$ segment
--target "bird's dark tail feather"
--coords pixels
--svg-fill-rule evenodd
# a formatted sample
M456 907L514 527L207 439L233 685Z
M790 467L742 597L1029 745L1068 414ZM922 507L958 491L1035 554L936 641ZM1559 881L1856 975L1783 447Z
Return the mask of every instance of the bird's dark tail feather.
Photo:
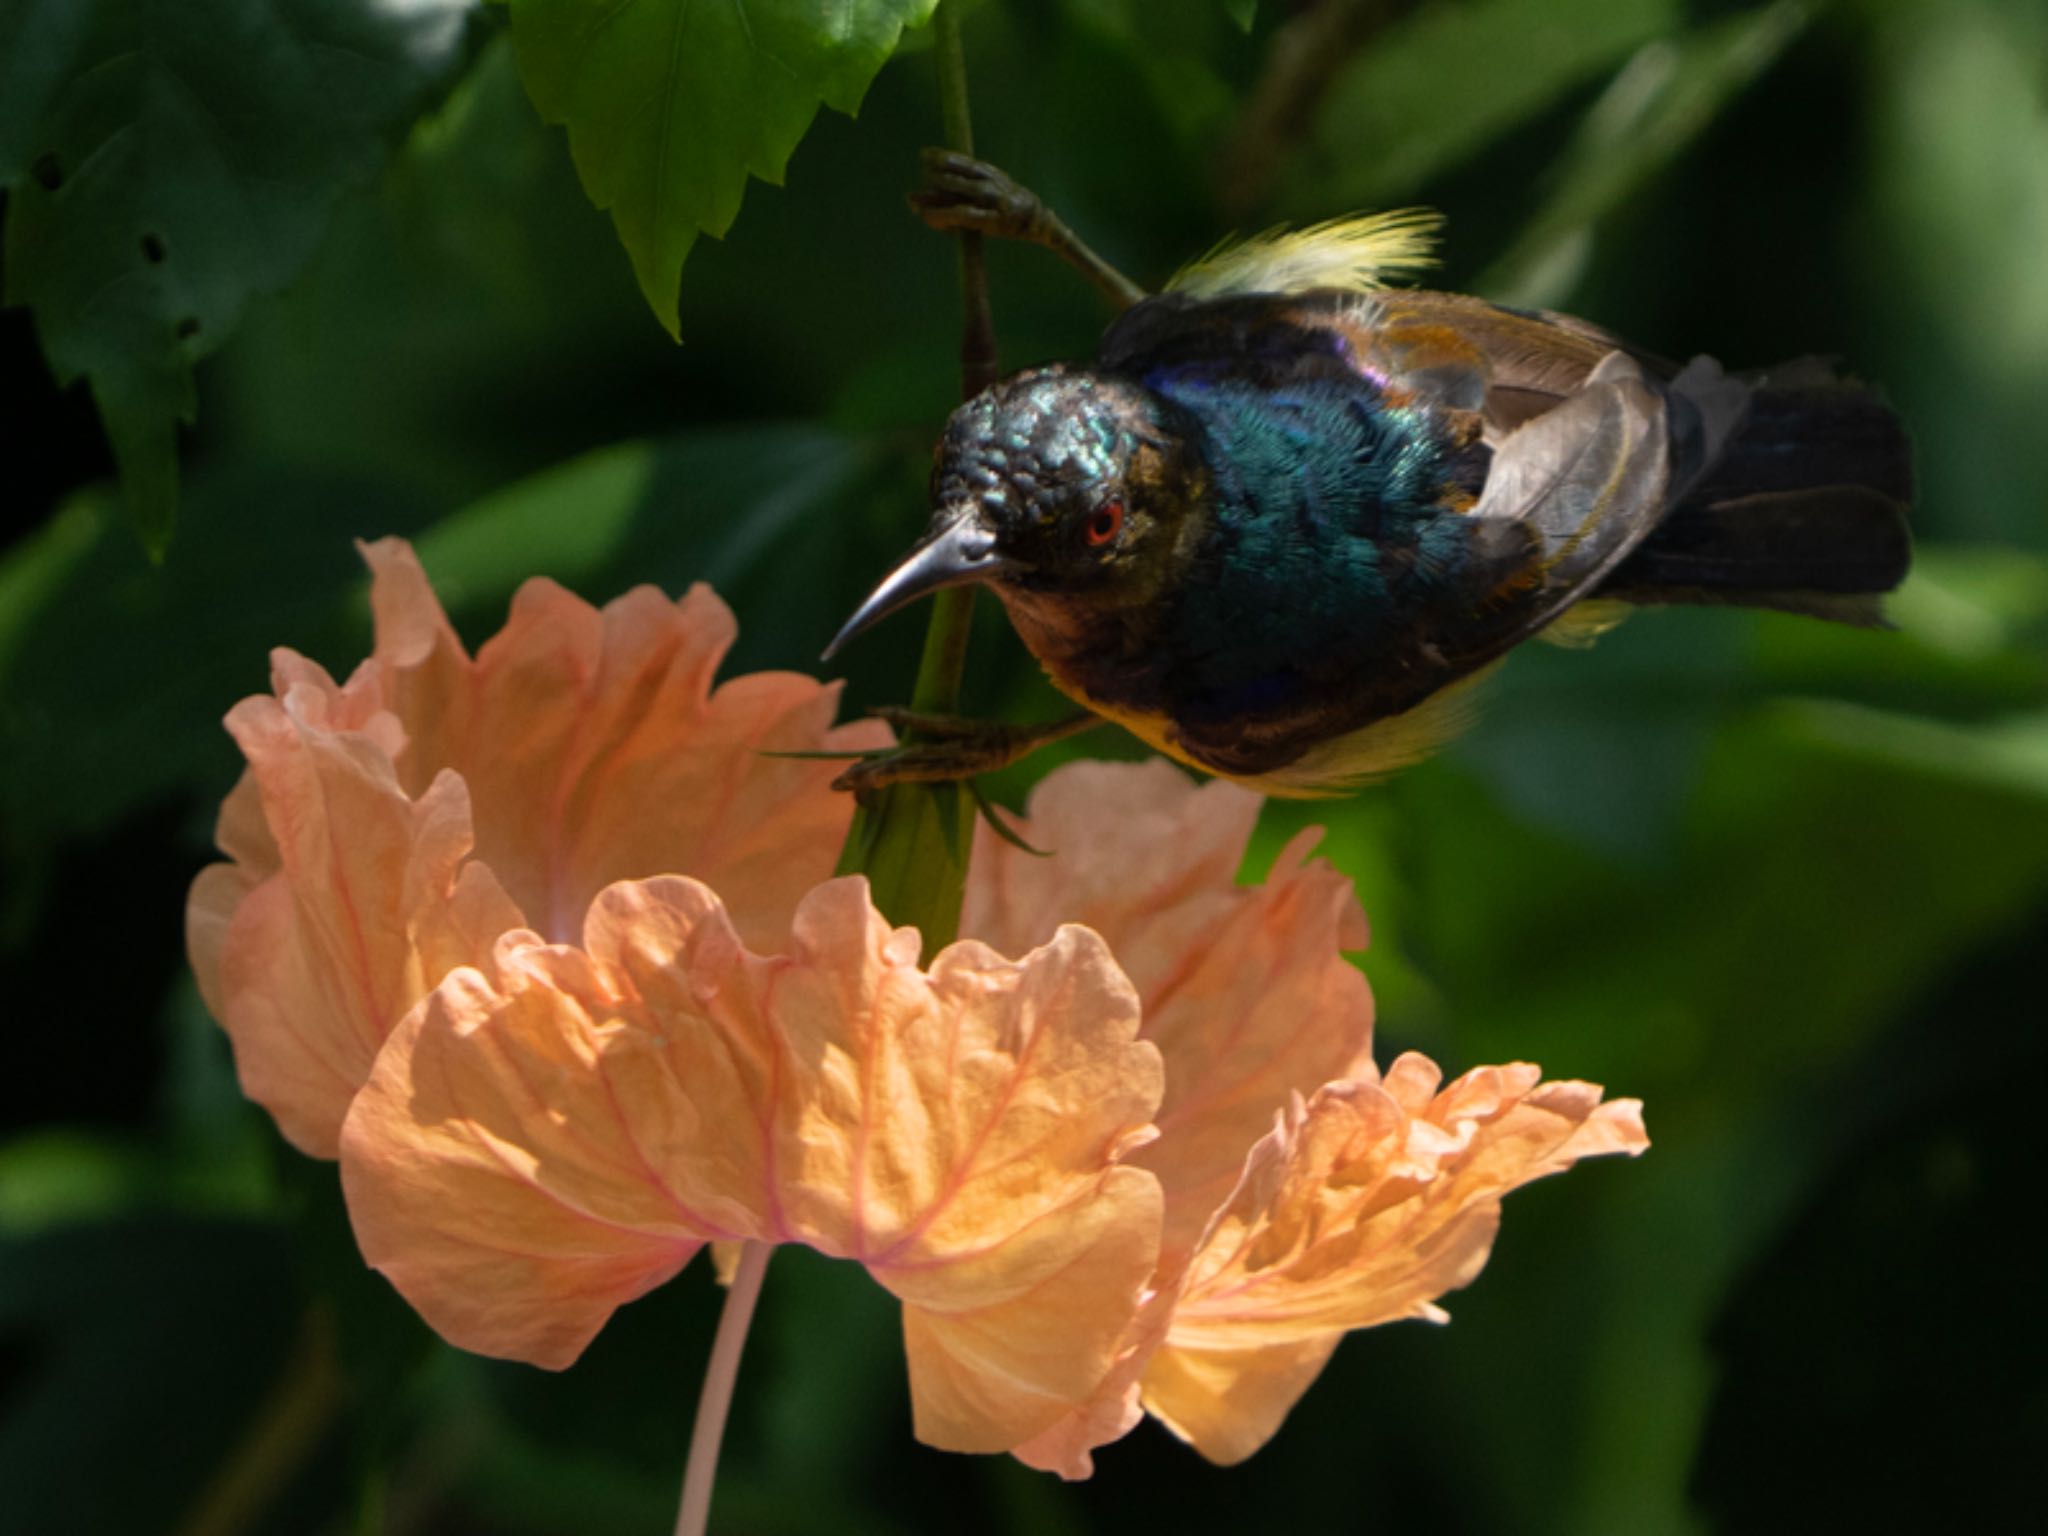
M1910 444L1896 415L1864 386L1838 379L1826 363L1807 359L1745 379L1755 387L1747 415L1718 461L1602 586L1599 595L1641 604L1727 604L1775 609L1867 626L1886 623L1880 600L1906 576L1912 547L1906 518L1913 492Z

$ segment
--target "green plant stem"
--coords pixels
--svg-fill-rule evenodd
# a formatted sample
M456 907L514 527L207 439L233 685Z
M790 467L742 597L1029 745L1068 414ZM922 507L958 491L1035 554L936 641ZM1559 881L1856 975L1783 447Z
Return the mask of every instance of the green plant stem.
M892 921L918 927L928 956L956 937L974 818L974 800L966 786L898 784L884 790L858 812L840 861L840 873L866 873L878 907ZM912 695L912 707L921 714L957 713L975 597L970 587L937 593ZM959 236L963 326L960 358L963 398L972 398L995 381L998 364L982 237L970 232ZM971 155L974 146L957 0L941 0L934 18L941 112L947 147Z
M963 586L938 593L913 694L913 708L924 713L952 713L957 709L974 598L973 588ZM959 263L963 310L961 357L962 399L971 399L996 381L998 363L982 235L967 231L959 236ZM941 112L946 146L959 153L973 155L974 145L958 0L942 0L934 17Z
M687 1461L681 1502L674 1530L676 1536L705 1536L722 1439L744 1346L773 1245L751 1241L741 1244L740 1258L729 1287L704 1378Z
M284 1374L252 1418L248 1430L176 1528L177 1536L234 1536L255 1526L323 1443L342 1404L344 1387L333 1320L324 1310L307 1313Z
M988 288L983 237L974 231L959 234L961 284L963 302L962 399L970 399L997 381L997 353ZM934 17L942 121L947 149L972 156L974 145L963 47L960 33L959 0L942 0Z

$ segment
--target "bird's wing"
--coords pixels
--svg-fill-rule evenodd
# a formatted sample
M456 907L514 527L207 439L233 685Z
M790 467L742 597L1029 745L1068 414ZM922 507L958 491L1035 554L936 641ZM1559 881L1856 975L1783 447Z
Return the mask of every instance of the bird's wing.
M1498 623L1480 626L1490 658L1550 623L1614 569L1655 527L1720 453L1748 409L1751 387L1726 375L1712 359L1697 358L1668 382L1652 379L1632 356L1611 350L1562 403L1518 426L1497 443L1481 496L1469 515L1476 541L1496 547L1503 536L1525 540L1525 550Z
M1475 567L1504 573L1485 636L1507 632L1488 657L1543 625L1623 557L1715 459L1746 411L1752 388L1702 357L1679 370L1570 318L1512 310L1460 295L1401 290L1366 296L1324 290L1295 296L1246 294L1207 300L1169 293L1133 307L1105 334L1099 362L1165 389L1184 376L1227 377L1268 392L1309 385L1364 392L1397 406L1415 402L1430 408L1446 442L1468 441L1485 459L1485 478L1475 501L1448 497L1467 533Z
M1563 588L1567 602L1618 563L1717 458L1745 414L1753 391L1749 383L1731 378L1710 358L1697 358L1681 369L1572 316L1510 309L1464 295L1409 291L1386 294L1339 314L1365 371L1447 408L1479 412L1492 460L1473 517L1526 531L1545 588ZM1560 604L1541 604L1531 628L1549 621Z
M1698 359L1667 384L1647 378L1641 363L1610 350L1559 403L1506 434L1497 444L1482 493L1468 514L1446 514L1464 546L1460 580L1418 587L1421 600L1409 607L1401 644L1359 696L1362 722L1254 779L1268 793L1292 797L1338 793L1428 755L1470 721L1475 683L1509 650L1559 618L1642 541L1740 422L1751 392L1709 360Z
M1548 623L1655 526L1668 480L1669 459L1662 404L1630 359L1611 352L1564 403L1515 430L1497 447L1480 499L1468 514L1445 514L1461 545L1456 580L1416 581L1398 644L1355 693L1362 723L1319 743L1256 780L1269 795L1308 797L1340 793L1426 757L1470 723L1476 681L1513 646Z
M1489 442L1496 441L1580 391L1601 361L1617 351L1637 361L1651 378L1668 378L1678 371L1674 366L1587 323L1550 312L1512 309L1466 295L1414 290L1384 292L1367 308L1353 307L1351 324L1366 365L1390 378L1417 380L1451 392L1460 404L1482 411Z

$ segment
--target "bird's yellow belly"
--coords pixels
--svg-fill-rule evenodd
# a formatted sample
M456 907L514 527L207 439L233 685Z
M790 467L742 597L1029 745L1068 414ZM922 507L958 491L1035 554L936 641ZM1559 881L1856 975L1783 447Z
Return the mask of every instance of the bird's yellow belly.
M1497 661L1431 695L1409 710L1332 737L1271 772L1256 774L1227 773L1198 759L1180 741L1170 716L1131 710L1093 697L1077 680L1064 676L1054 664L1045 663L1045 672L1056 687L1091 711L1115 723L1160 752L1203 773L1230 779L1267 795L1282 798L1322 798L1344 793L1427 757L1470 722L1476 688L1500 665Z
M1043 663L1046 674L1055 687L1088 710L1116 724L1157 751L1205 775L1229 779L1264 793L1291 796L1305 792L1290 788L1284 777L1246 775L1226 772L1197 758L1179 739L1170 715L1137 711L1095 697L1077 681L1065 675L1052 663ZM1311 796L1322 791L1307 791Z
M1129 709L1094 696L1076 679L1067 675L1053 662L1043 662L1044 671L1055 687L1085 708L1121 727L1156 750L1205 773L1215 773L1198 761L1177 741L1172 720L1164 713L1148 713Z

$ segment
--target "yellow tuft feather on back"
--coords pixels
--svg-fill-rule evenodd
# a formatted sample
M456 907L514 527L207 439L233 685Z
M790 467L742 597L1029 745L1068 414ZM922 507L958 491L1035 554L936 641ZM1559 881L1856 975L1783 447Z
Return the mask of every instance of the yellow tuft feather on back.
M1277 228L1249 238L1232 237L1177 272L1165 290L1207 299L1237 293L1291 293L1330 288L1366 293L1382 289L1391 277L1416 273L1433 265L1436 238L1444 219L1428 208L1412 208L1336 219L1293 231Z

